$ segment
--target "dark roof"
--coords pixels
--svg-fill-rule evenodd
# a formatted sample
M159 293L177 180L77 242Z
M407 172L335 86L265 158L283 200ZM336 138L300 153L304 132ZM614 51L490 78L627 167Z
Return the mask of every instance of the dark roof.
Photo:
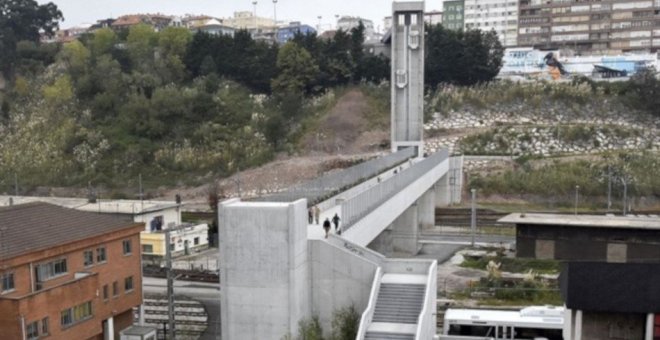
M0 258L4 259L11 258L24 254L110 233L138 225L130 218L113 215L80 211L40 202L31 203L4 207L0 207Z
M568 308L587 311L629 313L660 313L660 289L657 288L660 281L660 263L616 263L594 262L569 262L564 264L559 280L562 298Z
M643 216L629 215L625 216L603 215L583 215L563 214L541 213L512 213L498 220L501 223L507 223L521 225L558 225L576 227L605 228L645 229L650 230L660 230L660 218L657 216Z

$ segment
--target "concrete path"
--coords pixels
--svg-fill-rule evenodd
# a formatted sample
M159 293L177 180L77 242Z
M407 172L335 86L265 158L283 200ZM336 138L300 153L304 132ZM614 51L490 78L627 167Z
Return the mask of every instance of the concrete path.
M328 218L331 223L331 228L330 233L336 233L334 225L332 222L332 218L336 213L341 218L341 205L337 205L335 201L336 201L337 196L335 196L319 204L319 206L329 206L331 207L321 211L319 220L319 224L313 223L308 225L308 239L325 239L325 232L322 226L325 219ZM358 185L362 189L356 192L353 192L353 196L343 197L346 199L365 191L377 185L382 181L394 176L394 167ZM411 162L405 162L396 168L397 172L401 171L408 168L419 160L414 160ZM340 219L339 228L340 230L342 227L342 223Z

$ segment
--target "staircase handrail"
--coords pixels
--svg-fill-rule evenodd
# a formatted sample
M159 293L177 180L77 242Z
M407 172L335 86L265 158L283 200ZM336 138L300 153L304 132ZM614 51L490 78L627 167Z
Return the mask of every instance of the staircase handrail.
M417 328L415 338L417 340L428 339L427 333L431 331L436 324L431 318L435 314L435 311L429 311L436 298L435 294L437 294L436 289L433 289L433 282L434 276L437 281L437 261L433 261L429 268L425 291L425 297L423 307L418 318Z
M364 340L367 331L370 324L371 324L374 313L375 312L376 300L378 296L382 274L382 267L378 266L375 273L368 304L366 309L362 314L356 340Z

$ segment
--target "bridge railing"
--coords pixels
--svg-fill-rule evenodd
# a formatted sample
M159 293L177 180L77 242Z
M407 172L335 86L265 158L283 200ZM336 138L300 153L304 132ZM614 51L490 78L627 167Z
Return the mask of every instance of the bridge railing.
M377 175L390 168L402 163L416 155L416 150L413 148L407 148L397 152L373 159L342 170L330 173L309 181L293 186L282 192L272 194L255 199L261 201L290 202L303 198L307 199L309 205L312 205L331 197L335 194L351 187Z
M345 231L349 229L359 220L364 217L386 201L418 179L421 176L427 173L449 157L448 150L440 150L434 154L382 182L377 185L358 194L344 201L341 205L341 217L343 225L342 229Z

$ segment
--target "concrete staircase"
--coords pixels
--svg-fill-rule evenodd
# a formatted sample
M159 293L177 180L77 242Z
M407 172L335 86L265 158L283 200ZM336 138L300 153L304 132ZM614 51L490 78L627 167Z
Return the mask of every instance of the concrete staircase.
M423 275L391 274L385 274L382 278L373 316L372 321L365 335L365 340L414 340L416 335L417 325L424 303L425 297L427 276Z

